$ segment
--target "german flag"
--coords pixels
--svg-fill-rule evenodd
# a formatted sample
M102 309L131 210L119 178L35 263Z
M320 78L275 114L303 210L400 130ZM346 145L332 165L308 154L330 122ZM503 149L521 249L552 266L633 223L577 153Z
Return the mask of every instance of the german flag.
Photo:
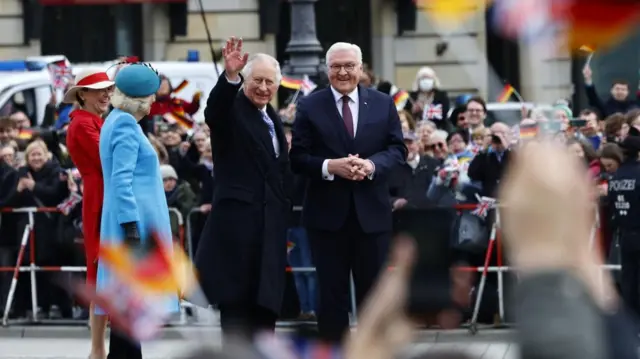
M556 13L568 26L568 44L571 50L580 50L585 44L594 51L604 47L612 46L623 40L629 31L634 28L640 19L640 2L636 0L574 0L565 8L555 9L561 13Z
M398 110L403 109L407 102L409 98L409 95L407 91L403 90L398 90L393 96L394 103L396 107Z
M285 77L283 76L281 80L280 86L290 89L295 90L299 90L302 88L303 84L303 80L301 80Z
M122 282L144 293L153 294L189 294L196 287L195 269L184 253L184 251L177 243L171 248L161 242L157 234L153 234L147 243L146 247L140 248L132 248L124 244L103 242L100 247L99 255L101 260L115 275Z
M522 139L530 139L535 137L538 133L538 126L536 125L527 125L523 126L520 126L519 131L519 138Z

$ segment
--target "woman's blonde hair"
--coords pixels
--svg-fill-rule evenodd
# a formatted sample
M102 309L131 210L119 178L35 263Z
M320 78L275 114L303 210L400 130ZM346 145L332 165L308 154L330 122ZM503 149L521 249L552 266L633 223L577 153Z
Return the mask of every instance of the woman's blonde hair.
M40 149L43 151L45 158L50 159L51 159L52 155L48 149L48 148L45 142L41 140L35 140L28 145L25 150L25 156L27 160L32 152L36 149Z
M434 88L438 89L441 85L440 81L436 73L432 68L428 66L425 66L420 68L416 74L416 76L412 85L412 90L416 92L419 88L419 80L423 77L427 76L433 78L434 82Z
M113 107L121 110L135 116L136 115L143 114L145 115L149 113L151 106L154 101L154 94L147 97L139 98L135 98L127 96L123 93L116 87L111 98L111 103Z

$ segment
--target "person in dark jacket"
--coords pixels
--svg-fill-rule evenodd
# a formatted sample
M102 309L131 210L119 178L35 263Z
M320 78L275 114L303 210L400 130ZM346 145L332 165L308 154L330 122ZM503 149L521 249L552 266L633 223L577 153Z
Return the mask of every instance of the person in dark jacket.
M624 160L608 182L608 202L612 204L612 222L617 231L619 239L621 254L621 282L622 296L628 306L636 315L640 315L640 225L637 220L640 208L640 164L637 159L640 151L640 136L627 136L620 145L624 153Z
M502 177L509 162L510 155L509 144L509 138L510 130L508 126L502 123L497 122L491 126L492 138L492 143L488 150L478 153L471 162L468 169L468 175L471 181L481 185L481 195L495 198L497 192L498 184Z
M27 165L17 170L19 179L16 188L17 195L15 205L19 207L32 207L45 208L57 207L69 194L66 180L61 179L62 170L56 162L51 160L51 155L43 141L35 141L28 145L26 151L26 157ZM57 230L60 213L35 213L34 222L35 248L28 248L35 251L36 265L47 266L61 265L58 261L59 240ZM63 317L72 318L71 304L70 300L63 290L53 285L52 274L47 272L37 274L38 301L46 315L54 304L58 306ZM20 231L28 224L28 216L23 216L21 223Z
M286 235L291 209L289 190L291 179L286 140L281 120L269 103L277 91L281 76L278 61L266 54L255 54L249 62L249 55L243 52L242 41L230 38L224 50L225 70L210 93L205 111L205 120L211 131L211 143L213 151L214 175L216 183L210 212L199 242L195 261L202 288L209 302L218 305L223 336L238 334L251 337L259 330L274 331L277 317L281 309L285 289L286 251Z
M447 120L450 104L447 92L440 90L440 82L434 70L429 67L422 67L418 72L413 86L413 90L409 94L410 100L405 104L405 109L413 115L417 122L424 120L434 121L439 129L443 129L448 131L452 129L451 123Z
M408 150L407 162L394 170L391 175L390 186L390 192L392 208L395 210L406 207L411 208L423 208L431 204L425 194L436 169L442 162L428 155L421 156L419 153L419 143L416 135L413 132L403 133L405 144Z
M15 265L19 246L20 236L18 232L17 222L18 214L8 213L0 213L0 267L11 267ZM13 208L14 204L18 179L18 174L16 170L8 164L0 157L0 208ZM5 308L5 302L9 291L12 278L12 272L0 272L0 308Z
M586 66L583 71L586 92L588 100L589 106L596 108L600 113L603 119L615 113L625 113L632 109L637 108L639 104L637 99L634 97L630 97L630 90L628 82L620 80L615 80L612 84L610 92L611 96L603 101L598 95L592 79L592 71L590 67Z

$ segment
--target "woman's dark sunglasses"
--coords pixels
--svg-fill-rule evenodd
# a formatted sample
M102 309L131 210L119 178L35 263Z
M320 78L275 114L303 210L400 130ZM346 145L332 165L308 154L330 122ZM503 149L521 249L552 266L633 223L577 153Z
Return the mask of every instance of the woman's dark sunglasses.
M429 147L433 150L437 149L435 148L444 149L445 144L441 142L439 143L430 145Z

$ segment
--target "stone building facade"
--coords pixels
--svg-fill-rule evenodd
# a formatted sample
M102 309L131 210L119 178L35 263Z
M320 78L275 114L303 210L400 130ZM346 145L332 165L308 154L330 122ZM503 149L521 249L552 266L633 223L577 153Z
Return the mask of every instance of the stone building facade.
M490 83L494 86L500 81L486 62L487 25L483 11L479 11L460 28L447 35L448 50L441 56L436 55L435 47L442 39L437 29L425 14L418 14L416 30L398 35L394 0L372 0L369 12L371 16L371 61L373 69L379 76L407 89L411 90L417 70L423 66L431 66L441 79L442 87L453 96L463 93L477 93L485 96L497 90L488 88ZM169 33L169 15L164 5L142 4L142 47L145 60L185 60L188 50L198 50L201 61L211 61L211 54L198 0L188 0L187 28L186 36L171 37ZM562 97L568 97L572 94L571 57L560 51L543 50L522 45L519 50L520 91L527 100L538 102L547 102ZM259 0L202 0L206 19L215 45L219 45L230 35L242 37L248 52L262 52L277 56L276 35L260 36ZM0 59L17 59L41 53L39 40L25 41L22 0L1 0L0 5ZM318 22L332 20L317 18Z

